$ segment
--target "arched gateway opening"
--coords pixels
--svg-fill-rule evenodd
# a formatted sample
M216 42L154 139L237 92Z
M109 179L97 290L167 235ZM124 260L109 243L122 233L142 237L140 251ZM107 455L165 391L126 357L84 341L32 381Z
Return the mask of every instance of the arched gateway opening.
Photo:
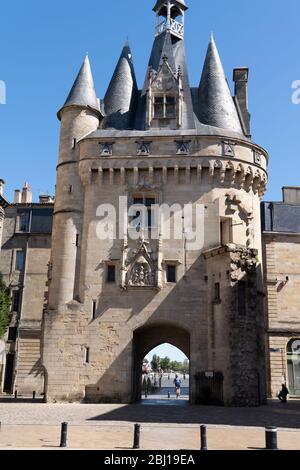
M171 324L156 324L154 325L144 326L134 332L133 341L133 351L134 355L133 368L133 401L140 401L142 397L142 367L144 358L155 348L160 345L167 343L174 346L183 352L188 359L190 359L190 336L189 332L182 328ZM191 390L191 382L190 385L189 383Z

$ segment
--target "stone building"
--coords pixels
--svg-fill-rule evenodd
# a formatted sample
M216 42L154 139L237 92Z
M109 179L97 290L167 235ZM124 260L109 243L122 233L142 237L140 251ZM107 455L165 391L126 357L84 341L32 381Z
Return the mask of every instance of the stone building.
M57 115L62 122L53 223L49 300L44 316L42 358L45 375L45 392L47 401L130 402L139 399L143 357L155 346L168 342L178 347L189 357L191 370L190 399L192 403L209 402L255 406L265 400L265 363L260 204L267 182L268 153L251 139L250 116L247 107L248 68L234 69L235 94L232 98L213 36L210 40L199 86L190 86L184 46L184 16L188 7L183 0L158 0L153 9L159 21L143 86L138 88L129 44L125 44L104 98L97 98L89 61L86 57L66 102ZM163 216L155 217L157 206L171 209Z
M276 396L281 387L281 383L287 383L291 396L300 396L300 304L299 300L300 280L300 187L284 187L283 192L283 202L263 202L262 207L263 252L265 269L265 282L267 294L266 302L267 322L267 362L268 374L267 379L269 396Z
M50 256L53 206L52 200L47 196L40 196L40 203L32 203L32 195L28 184L26 182L22 191L16 190L14 201L11 205L0 194L0 211L3 215L2 224L3 229L0 256L0 271L3 275L3 279L10 292L11 300L11 321L7 332L4 338L5 346L0 362L0 391L11 393L16 390L21 393L26 394L34 392L41 394L44 390L44 374L41 362L41 331L44 306L47 301L48 277L48 271Z

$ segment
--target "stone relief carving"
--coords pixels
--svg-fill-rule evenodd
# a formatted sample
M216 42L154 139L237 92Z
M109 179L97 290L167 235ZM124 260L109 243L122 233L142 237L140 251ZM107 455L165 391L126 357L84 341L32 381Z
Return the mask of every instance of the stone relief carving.
M142 239L138 240L136 249L132 250L131 255L126 257L123 269L124 273L123 279L123 283L122 287L126 289L126 287L157 287L156 277L157 279L157 270L154 262L151 255L152 255L151 251L148 246L150 244L141 238Z

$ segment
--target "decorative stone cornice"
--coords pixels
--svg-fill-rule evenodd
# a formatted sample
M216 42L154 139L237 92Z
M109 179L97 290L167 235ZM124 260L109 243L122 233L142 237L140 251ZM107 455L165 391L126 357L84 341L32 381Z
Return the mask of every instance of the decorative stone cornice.
M103 172L107 171L111 175L107 180L108 184L114 184L115 179L114 176L117 172L121 173L121 180L123 185L126 180L126 174L129 172L133 174L133 184L138 187L141 183L140 176L140 171L148 171L147 181L143 178L143 185L153 185L154 175L155 170L161 170L160 180L160 184L164 184L167 180L168 172L172 172L174 184L190 184L192 171L196 170L197 182L200 186L205 172L208 176L209 184L215 187L226 187L230 188L243 189L248 192L252 190L256 194L260 197L264 195L267 183L267 173L263 169L242 161L208 157L180 157L178 156L170 158L155 158L147 157L147 160L134 158L130 159L117 159L113 158L101 159L85 159L80 161L79 168L80 175L84 185L88 185L94 183L99 184L103 184ZM179 171L184 171L186 175L184 179L179 178Z

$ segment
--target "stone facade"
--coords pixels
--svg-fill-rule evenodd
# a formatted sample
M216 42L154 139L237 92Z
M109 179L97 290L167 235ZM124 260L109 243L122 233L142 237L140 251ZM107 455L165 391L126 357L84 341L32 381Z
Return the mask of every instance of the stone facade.
M190 88L184 50L184 25L180 20L187 8L182 2L157 0L155 12L166 19L157 30L143 89L138 91L129 44L125 44L104 100L97 99L88 57L84 62L65 104L58 114L61 124L59 156L51 243L49 232L17 234L15 228L18 209L27 208L19 198L6 212L0 267L10 288L25 285L20 320L14 320L19 326L16 347L18 362L14 387L24 393L43 390L47 401L132 402L141 397L141 375L143 358L157 345L167 342L179 347L190 359L190 402L195 403L223 403L227 405L254 406L264 402L266 397L265 328L260 204L267 182L268 153L251 140L247 93L248 68L234 70L235 96L231 95L215 43L211 37L199 88ZM26 269L21 276L13 270L11 261L14 251L22 247L26 253ZM171 207L167 217L152 219L152 207ZM147 223L138 228L135 219L142 211L145 207ZM110 225L109 212L113 208L117 224ZM45 293L49 287L49 298L44 311ZM103 227L112 234L103 238ZM136 208L134 214L125 212L132 206ZM49 211L52 205L42 205Z
M284 201L280 203L266 203L262 204L263 226L263 247L265 270L265 282L267 294L266 301L267 325L267 342L268 394L273 397L277 395L282 383L286 383L292 396L300 396L300 316L299 299L300 277L300 213L299 188L284 188Z
M17 390L20 394L44 393L44 374L41 362L41 335L43 312L47 301L48 279L48 267L50 258L53 203L39 204L24 203L20 202L6 207L3 231L2 246L0 257L0 268L5 283L9 290L11 298L11 320L9 328L4 339L6 343L3 365L0 377L0 390L9 393Z
M157 344L169 342L181 348L190 358L190 399L192 403L201 402L204 385L196 379L203 374L224 378L217 395L209 398L226 404L257 405L265 399L265 380L261 259L260 201L266 187L268 157L267 152L249 139L249 113L244 109L246 101L246 82L236 73L238 96L231 97L213 37L210 41L199 90L190 88L184 54L183 25L172 20L185 12L175 1L166 8L160 0L155 7L156 14L166 16L165 26L157 31L143 90L138 91L129 46L125 45L105 97L98 106L89 62L86 58L65 104L59 113L61 132L53 226L49 302L44 318L42 359L46 375L45 393L48 401L132 402L140 398L142 360ZM148 222L137 231L132 213L126 214L126 209L141 204L145 209ZM164 205L171 209L167 217L149 222L149 209ZM114 225L109 218L111 207L116 218ZM171 281L167 276L171 266L175 275ZM189 206L191 212L187 214L180 209ZM103 238L104 225L110 236ZM107 225L101 224L107 216ZM191 241L191 232L197 240Z

